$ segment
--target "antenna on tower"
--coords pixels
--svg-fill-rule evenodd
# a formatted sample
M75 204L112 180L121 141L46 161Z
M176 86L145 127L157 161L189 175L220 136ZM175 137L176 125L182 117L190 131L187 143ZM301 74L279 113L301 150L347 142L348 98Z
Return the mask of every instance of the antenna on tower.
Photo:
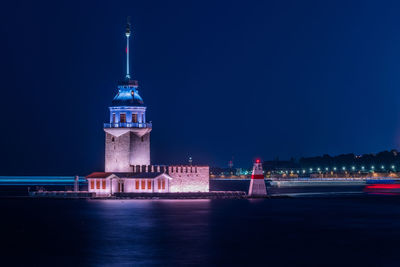
M126 74L126 79L130 80L129 63L129 38L131 34L131 29L130 18L128 15L127 19L126 32L125 34L127 39L126 50L126 56L127 60L126 65L127 63Z

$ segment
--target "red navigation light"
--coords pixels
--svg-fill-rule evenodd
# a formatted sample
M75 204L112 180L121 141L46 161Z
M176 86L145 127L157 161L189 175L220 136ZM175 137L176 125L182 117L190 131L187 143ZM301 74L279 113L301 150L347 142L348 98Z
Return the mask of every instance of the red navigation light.
M260 159L256 159L256 163L260 163Z

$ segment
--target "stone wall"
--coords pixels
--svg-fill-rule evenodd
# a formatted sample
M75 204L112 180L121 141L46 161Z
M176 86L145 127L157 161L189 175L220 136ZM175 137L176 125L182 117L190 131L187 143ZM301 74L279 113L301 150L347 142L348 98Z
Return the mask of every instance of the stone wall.
M170 192L209 192L209 166L168 166L168 174L172 179L170 182Z
M130 165L134 166L137 165L150 165L150 133L148 133L140 137L135 134L131 133L130 152Z
M105 172L132 172L133 170L132 165L150 165L150 133L145 134L143 137L140 137L131 131L127 131L127 132L119 136L113 135L107 132L105 134Z
M130 148L131 138L132 132L126 132L118 137L114 136L109 133L105 134L105 172L128 172L132 171L130 164Z

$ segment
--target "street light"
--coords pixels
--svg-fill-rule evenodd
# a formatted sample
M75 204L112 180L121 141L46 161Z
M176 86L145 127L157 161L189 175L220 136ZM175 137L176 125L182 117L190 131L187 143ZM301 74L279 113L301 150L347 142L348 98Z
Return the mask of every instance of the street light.
M355 169L355 167L353 165L352 168L353 172Z
M336 171L337 169L338 168L334 167L333 170Z
M365 167L363 166L361 168L364 172Z
M330 168L326 167L325 170L328 171L329 169Z
M346 170L346 167L344 166L343 165L342 170Z

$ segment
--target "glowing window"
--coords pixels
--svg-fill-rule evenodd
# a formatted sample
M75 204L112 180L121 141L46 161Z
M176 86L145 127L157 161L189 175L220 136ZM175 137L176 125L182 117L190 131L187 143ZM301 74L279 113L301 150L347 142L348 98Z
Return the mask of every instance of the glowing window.
M142 180L141 183L141 189L145 189L145 180Z
M96 183L96 188L99 189L100 189L100 180L97 180Z
M135 185L136 190L139 190L139 180L136 180Z
M106 180L103 180L102 183L102 189L106 189Z
M147 188L150 189L151 189L151 183L152 185L151 180L150 181L149 179Z
M133 113L132 114L132 123L137 123L137 114Z
M165 180L162 180L162 189L165 189Z
M95 188L94 184L94 180L91 180L90 183L90 188L93 189Z
M159 178L158 183L158 189L161 189L161 180Z
M120 123L126 123L126 114L125 113L121 113L120 116Z

